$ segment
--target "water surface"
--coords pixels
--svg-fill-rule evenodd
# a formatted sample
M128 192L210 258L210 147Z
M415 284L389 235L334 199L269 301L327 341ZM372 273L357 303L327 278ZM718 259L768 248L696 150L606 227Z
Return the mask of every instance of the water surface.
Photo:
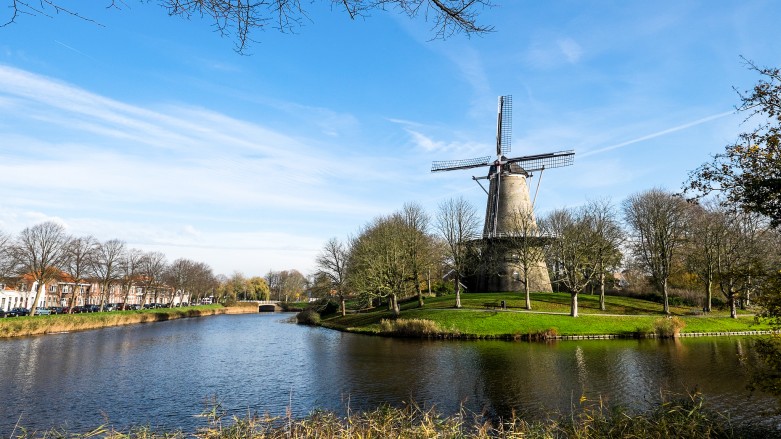
M289 314L249 314L187 319L82 332L0 340L0 436L8 437L17 423L29 428L42 429L63 426L75 432L106 423L117 428L140 425L189 430L206 422L197 416L218 401L227 414L266 413L283 416L288 408L296 415L304 415L319 407L337 411L370 409L384 403L398 405L412 401L450 415L462 407L491 416L508 416L514 412L538 417L554 409L565 413L579 405L581 397L638 409L650 408L668 392L702 391L710 407L730 413L734 418L778 424L780 419L766 409L775 407L775 400L764 395L750 395L745 389L751 340L747 338L701 338L670 341L644 340L591 340L542 343L495 341L437 341L403 340L344 333L288 323Z

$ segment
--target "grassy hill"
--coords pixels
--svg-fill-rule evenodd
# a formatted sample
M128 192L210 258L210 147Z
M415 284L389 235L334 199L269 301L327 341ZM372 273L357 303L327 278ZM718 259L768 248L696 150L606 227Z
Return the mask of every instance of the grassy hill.
M593 335L640 336L655 332L656 327L668 320L662 312L661 304L646 300L620 296L606 296L606 311L599 310L598 295L579 295L579 318L570 317L570 296L566 293L532 293L532 311L525 310L523 295L518 293L469 293L461 295L462 309L454 309L454 295L427 298L422 309L415 299L402 303L400 319L407 320L417 319L432 322L440 336L468 338L537 338L543 334L564 336ZM750 310L739 313L739 318L731 319L727 310L719 310L706 314L690 307L673 306L670 313L684 324L680 331L686 333L765 331L772 328L765 322L757 322ZM393 319L393 314L384 307L370 310L350 313L346 316L328 315L322 316L321 326L353 332L374 333L388 332L381 325L383 319ZM505 301L506 309L500 308L501 301Z

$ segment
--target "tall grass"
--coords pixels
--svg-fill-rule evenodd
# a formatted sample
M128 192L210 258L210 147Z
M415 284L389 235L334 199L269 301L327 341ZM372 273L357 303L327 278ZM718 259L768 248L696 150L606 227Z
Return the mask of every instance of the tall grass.
M148 427L118 431L102 426L82 435L56 430L42 432L16 431L13 437L20 439L45 438L62 438L85 439L93 437L116 439L163 439L186 438L209 439L342 439L407 438L467 439L554 438L680 438L687 439L777 437L779 432L766 427L732 425L728 417L704 409L701 395L696 394L661 403L654 409L644 413L632 413L620 408L604 406L601 401L587 401L570 415L553 415L541 421L531 421L515 416L509 419L493 421L483 416L463 411L451 416L442 416L433 409L424 409L415 404L397 408L384 405L372 410L340 416L328 411L316 411L303 418L295 419L289 413L285 416L251 415L227 418L218 406L204 414L209 424L190 433L179 431L155 431Z
M654 331L659 338L668 338L679 337L681 330L687 325L684 321L677 317L673 317L669 318L661 318L654 321Z
M395 320L385 319L380 320L380 333L405 337L432 337L449 335L453 335L441 328L440 325L433 321L424 319L397 319Z

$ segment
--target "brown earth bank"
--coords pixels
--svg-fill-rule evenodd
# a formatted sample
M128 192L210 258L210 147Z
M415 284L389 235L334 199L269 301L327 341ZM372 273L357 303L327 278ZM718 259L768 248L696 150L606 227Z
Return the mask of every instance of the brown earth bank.
M5 338L48 334L87 330L118 326L173 320L183 318L199 317L226 314L235 314L258 313L258 305L240 304L235 306L212 305L191 307L132 311L110 312L27 317L17 317L0 319L0 338Z

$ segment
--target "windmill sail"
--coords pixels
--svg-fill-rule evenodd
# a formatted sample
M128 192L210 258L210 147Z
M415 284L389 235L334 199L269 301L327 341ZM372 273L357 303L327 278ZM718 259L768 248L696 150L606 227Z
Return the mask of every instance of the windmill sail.
M491 163L491 156L485 156L487 157L482 157L470 159L454 160L436 161L432 162L431 172L446 171L472 168L485 166Z
M499 97L498 107L497 128L497 156L499 157L507 155L511 150L512 118L512 96L509 95Z
M521 167L524 171L528 172L561 167L572 165L574 161L574 151L569 150L550 153L512 158L506 160L506 163L511 164L516 164Z

